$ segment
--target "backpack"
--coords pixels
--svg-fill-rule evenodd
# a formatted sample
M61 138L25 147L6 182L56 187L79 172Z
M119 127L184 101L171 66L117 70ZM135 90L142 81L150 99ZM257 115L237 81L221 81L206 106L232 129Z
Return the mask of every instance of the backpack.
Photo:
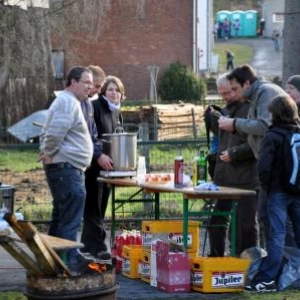
M283 187L286 192L290 194L300 194L300 131L296 132L297 131L291 132L285 129L277 128L272 130L282 135L284 138L283 156L284 160L282 164L282 179Z

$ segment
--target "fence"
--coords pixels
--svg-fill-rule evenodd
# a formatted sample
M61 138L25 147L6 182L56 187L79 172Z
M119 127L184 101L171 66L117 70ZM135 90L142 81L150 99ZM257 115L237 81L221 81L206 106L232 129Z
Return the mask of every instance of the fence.
M41 164L36 161L38 154L38 144L11 144L7 143L0 145L0 177L2 183L14 185L16 189L15 194L15 210L20 210L27 218L36 220L49 219L51 210L51 196L45 178ZM194 157L199 154L200 148L206 148L206 139L203 137L198 139L154 141L148 140L138 142L138 155L146 156L146 161L147 171L153 173L165 173L173 172L174 160L178 153L181 153L185 161L185 174L191 174L192 170L192 162ZM135 219L144 218L145 214L151 217L153 209L151 205L140 203L133 203L123 207L117 212L117 216L121 219ZM182 216L182 202L176 194L164 194L161 199L161 211L163 217L178 216ZM135 188L120 188L117 192L117 197L128 198L138 190ZM110 216L110 206L107 212L107 216ZM150 195L142 195L146 198Z

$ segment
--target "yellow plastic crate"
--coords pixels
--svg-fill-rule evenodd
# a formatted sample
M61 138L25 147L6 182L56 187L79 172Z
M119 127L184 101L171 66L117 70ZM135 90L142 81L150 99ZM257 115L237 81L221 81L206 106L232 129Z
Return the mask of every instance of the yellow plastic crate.
M151 242L158 239L167 240L172 240L178 244L183 245L183 221L177 220L152 220L148 221L142 221L142 228L141 232L142 238L142 246L150 248L151 246ZM188 244L187 242L188 247L187 252L198 253L199 245L199 228L201 223L197 221L190 221L188 227Z
M124 245L122 251L122 255L123 259L122 266L122 274L127 277L135 279L140 278L139 267L139 261L141 260L142 250L142 246L140 245Z
M192 290L201 292L206 293L222 293L239 292L243 290L245 282L247 269L249 268L250 260L231 257L207 258L209 257L197 257L191 259L191 282Z
M146 248L142 248L141 261L140 259L139 267L140 279L145 282L150 283L150 277L151 271L150 267L151 261L151 253L150 249Z

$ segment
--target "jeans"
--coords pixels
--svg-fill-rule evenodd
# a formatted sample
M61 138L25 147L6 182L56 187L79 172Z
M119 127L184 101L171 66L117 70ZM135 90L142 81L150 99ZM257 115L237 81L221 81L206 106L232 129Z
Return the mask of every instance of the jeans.
M107 251L107 247L105 243L106 233L104 227L104 218L108 203L110 192L110 188L106 184L100 183L96 180L99 176L99 168L95 166L91 166L86 172L85 184L86 188L86 199L84 211L83 226L81 241L85 246L81 251L84 252L88 252L95 256L100 252Z
M285 241L287 216L289 215L290 217L294 233L294 237L298 248L300 248L300 200L299 196L292 196L285 193L273 193L268 195L267 210L267 216L269 224L269 239L267 243L267 250L268 254L261 263L259 272L256 276L254 281L268 281L275 280L281 266Z
M75 168L68 164L51 164L51 167L46 165L44 167L47 180L53 200L52 218L51 219L49 231L49 235L73 241L77 241L77 235L79 227L80 227L84 208L86 193L84 183L84 172ZM67 264L71 264L76 263L76 258L78 253L77 249L71 249L73 250L63 251L59 254L65 258ZM67 167L62 167L62 165L67 165Z
M269 239L269 222L267 216L267 205L268 201L267 192L261 187L260 186L259 197L259 204L258 215L259 223L260 243L260 247L264 249L268 248L267 247L267 242ZM293 229L290 218L291 217L287 216L286 232L285 237L285 246L290 247L297 247L294 237Z

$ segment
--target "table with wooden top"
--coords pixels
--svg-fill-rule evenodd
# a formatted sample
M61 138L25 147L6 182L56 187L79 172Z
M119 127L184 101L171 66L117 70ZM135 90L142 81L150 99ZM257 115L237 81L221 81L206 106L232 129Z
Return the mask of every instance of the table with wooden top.
M255 195L256 191L235 188L223 187L219 187L219 189L215 191L194 189L194 187L175 188L173 183L162 184L140 183L138 184L135 178L118 179L114 178L99 178L99 181L112 185L112 203L115 210L115 195L114 193L115 187L139 187L146 192L155 194L156 219L159 219L159 209L160 193L179 193L183 195L183 243L185 248L187 248L188 226L189 217L194 216L211 216L216 215L231 216L231 253L234 257L236 251L235 247L236 235L236 211L237 201L243 197ZM189 211L189 200L204 200L212 207L215 200L229 199L233 201L232 209L228 212L216 212L212 210ZM114 220L112 218L112 227L114 227ZM116 211L112 211L112 215L114 215Z
M143 197L136 199L136 196L143 192L143 188L137 184L137 180L135 177L129 178L117 178L103 177L99 177L97 182L103 182L111 186L111 199L112 203L111 208L111 242L112 246L115 238L116 211L126 203L143 203L150 202L154 203L154 216L155 220L158 220L160 216L159 193L155 193L153 199L147 199ZM136 192L131 195L126 199L122 199L116 198L116 188L123 188L126 187L140 188Z

